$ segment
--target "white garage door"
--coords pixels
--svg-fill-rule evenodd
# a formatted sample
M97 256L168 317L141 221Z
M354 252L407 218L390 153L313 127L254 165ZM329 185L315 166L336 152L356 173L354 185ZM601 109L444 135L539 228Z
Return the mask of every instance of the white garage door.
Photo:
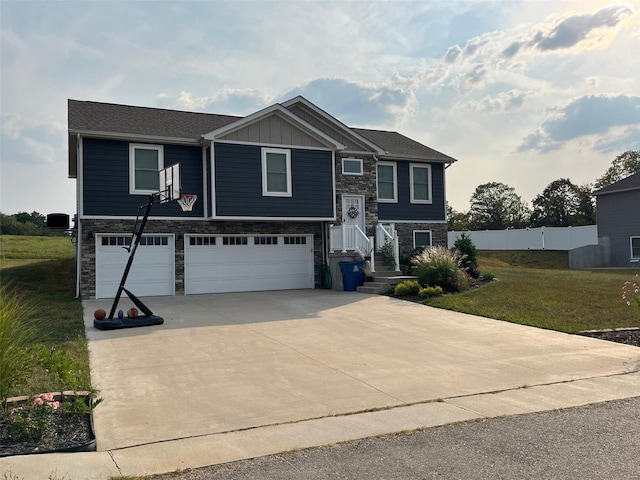
M185 293L190 294L314 288L313 235L187 235L185 239Z
M125 285L127 289L137 296L175 295L175 270L174 235L143 235L135 255L134 260ZM131 235L113 235L97 234L96 239L96 298L113 298L116 294L130 254L125 247L129 247L131 240Z

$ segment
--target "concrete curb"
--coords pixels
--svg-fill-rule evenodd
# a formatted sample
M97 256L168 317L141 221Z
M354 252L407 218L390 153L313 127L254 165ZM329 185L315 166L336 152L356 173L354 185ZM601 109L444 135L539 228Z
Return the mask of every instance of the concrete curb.
M434 427L461 422L506 416L536 413L640 396L640 372L629 373L513 389L504 391L457 397L417 404L354 414L349 414L154 443L104 452L35 455L0 459L0 473L9 473L18 479L43 478L65 478L65 480L92 479L98 480L120 475L149 475L236 461L300 449L328 445L382 435Z

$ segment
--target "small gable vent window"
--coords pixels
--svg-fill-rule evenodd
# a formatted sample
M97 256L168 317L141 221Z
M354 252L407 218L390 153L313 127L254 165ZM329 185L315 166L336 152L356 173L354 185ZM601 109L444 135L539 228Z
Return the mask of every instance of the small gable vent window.
M159 177L158 172L164 167L163 150L162 145L130 144L129 158L130 168L130 194L151 194L159 191Z
M363 175L363 163L362 159L350 158L342 158L342 173L345 175Z

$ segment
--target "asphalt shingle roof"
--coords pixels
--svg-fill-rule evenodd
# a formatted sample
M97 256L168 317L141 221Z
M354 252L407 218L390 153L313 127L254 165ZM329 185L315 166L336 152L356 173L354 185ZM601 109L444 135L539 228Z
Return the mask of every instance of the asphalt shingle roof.
M69 100L68 107L68 126L70 131L84 131L139 135L170 138L180 138L198 140L204 134L238 120L243 117L152 108L85 101Z
M619 191L624 191L631 190L640 189L640 171L634 174L610 185L594 192L595 196L604 194L615 193Z
M368 140L377 145L387 152L387 155L391 155L416 157L445 162L455 162L455 159L422 144L397 132L375 130L356 128L351 128L356 132Z
M241 119L244 117L133 106L87 101L70 100L68 102L68 127L71 132L89 132L192 140L196 142L205 134ZM388 156L414 157L443 162L453 162L457 160L396 132L355 128L351 129L386 151Z

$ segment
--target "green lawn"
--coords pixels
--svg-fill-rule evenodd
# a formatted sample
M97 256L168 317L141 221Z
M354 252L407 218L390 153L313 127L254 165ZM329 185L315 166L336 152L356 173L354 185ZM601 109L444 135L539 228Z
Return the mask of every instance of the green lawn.
M496 276L496 280L481 287L461 294L439 297L428 301L429 305L442 308L544 328L573 333L583 330L640 326L640 314L637 309L626 305L621 298L621 289L624 282L631 279L638 270L568 270L568 254L564 252L514 252L480 251L479 256L480 271L490 271Z
M1 235L0 240L2 247L2 263L0 267L0 279L3 285L7 286L14 291L26 302L36 309L32 320L36 322L38 334L32 340L31 346L44 347L49 353L50 369L40 365L36 365L27 385L11 394L32 394L65 389L90 390L90 378L87 345L84 333L81 301L75 297L75 270L74 247L68 237L34 237ZM74 385L66 384L53 370L58 367L72 369L72 373L65 372L67 379L71 378ZM21 261L22 265L14 266Z

